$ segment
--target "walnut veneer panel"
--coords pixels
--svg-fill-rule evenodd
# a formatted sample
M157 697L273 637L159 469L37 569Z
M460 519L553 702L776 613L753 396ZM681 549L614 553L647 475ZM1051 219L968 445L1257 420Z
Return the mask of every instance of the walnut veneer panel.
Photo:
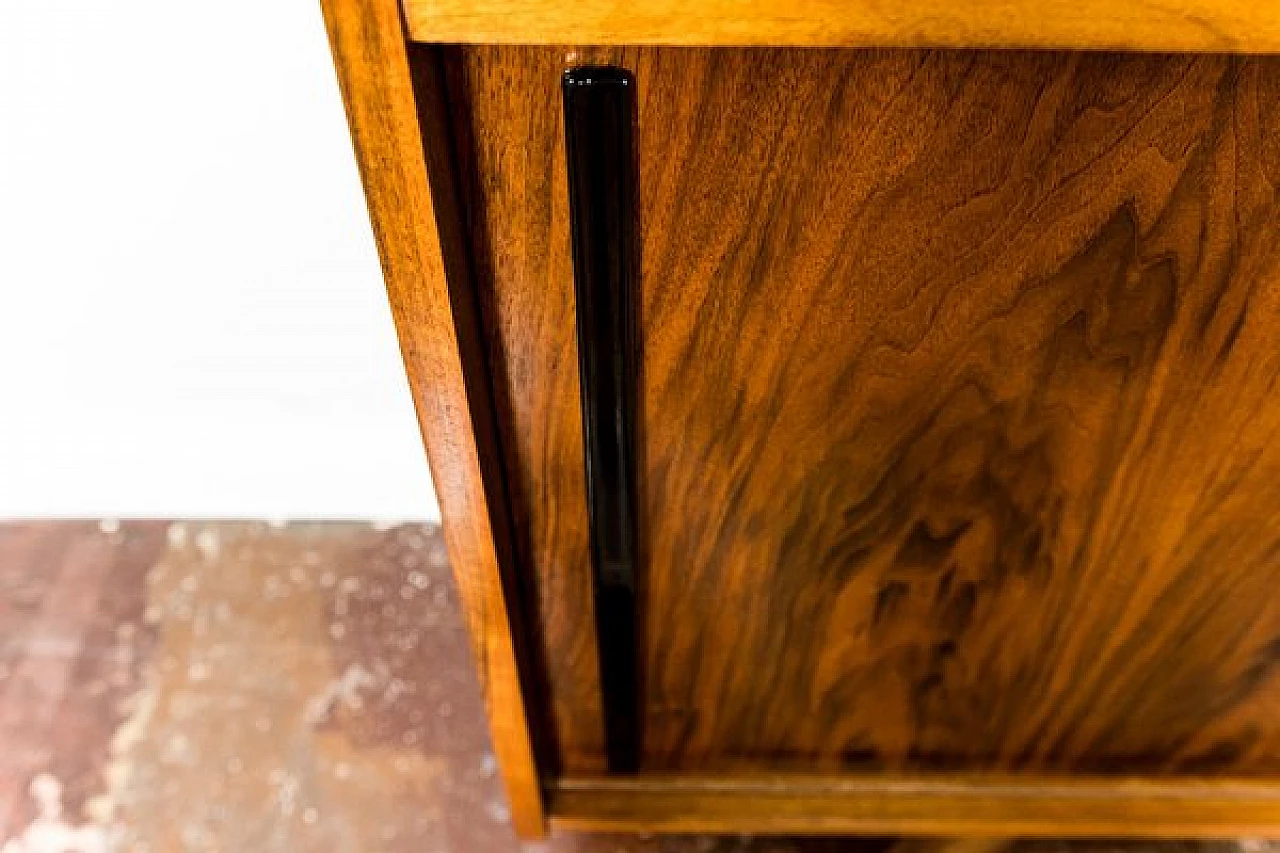
M709 771L741 768L1260 773L1280 769L1280 445L1280 203L1280 62L1271 59L1050 53L647 49L573 54L628 65L638 79L643 374L641 484L644 505L647 768ZM564 767L600 768L599 698L592 630L559 84L566 49L469 47L451 53L452 91L473 176L469 201L523 559L538 580L547 676Z

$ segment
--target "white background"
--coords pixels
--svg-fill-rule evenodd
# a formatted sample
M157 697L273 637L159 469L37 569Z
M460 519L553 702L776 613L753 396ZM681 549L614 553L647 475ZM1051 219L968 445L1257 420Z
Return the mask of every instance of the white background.
M0 516L59 516L436 518L436 507L395 340L317 0L220 0L216 4L163 0L0 0Z

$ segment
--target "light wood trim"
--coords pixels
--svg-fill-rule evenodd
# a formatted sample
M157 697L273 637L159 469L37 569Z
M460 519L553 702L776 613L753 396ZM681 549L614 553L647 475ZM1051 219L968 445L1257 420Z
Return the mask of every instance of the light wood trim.
M770 45L787 46L1011 47L1260 53L1280 52L1280 4L1272 0L700 0L576 0L404 0L412 39L428 42L552 44Z
M416 46L412 72L396 0L323 0L322 4L400 342L442 512L445 538L471 635L495 749L504 776L516 831L524 838L543 837L546 823L513 637L517 612L508 606L512 588L505 500L498 471L495 429L461 226L457 221L445 106L437 57Z
M922 834L1003 837L1268 837L1280 834L1280 783L1254 780L1064 778L979 776L927 777L827 777L807 775L748 777L564 778L547 791L552 825L571 830L627 832L803 834L816 835L853 833Z

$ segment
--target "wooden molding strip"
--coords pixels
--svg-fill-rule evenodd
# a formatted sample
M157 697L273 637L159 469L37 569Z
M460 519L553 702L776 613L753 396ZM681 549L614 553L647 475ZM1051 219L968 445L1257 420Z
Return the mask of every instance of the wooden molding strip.
M446 543L469 628L494 745L509 796L515 829L525 839L546 833L540 787L514 641L519 613L507 603L515 597L508 511L502 483L496 427L456 190L438 49L407 44L396 0L321 0L397 331L441 509Z
M412 39L432 42L554 44L645 44L721 46L777 45L782 46L1041 48L1191 52L1280 53L1280 3L1269 0L893 0L647 0L643 2L608 0L404 0Z
M561 778L547 791L552 825L572 830L825 835L850 833L923 834L1005 837L1158 837L1167 838L1269 836L1280 834L1280 782L1257 780L1154 779L985 776L908 777L779 775L771 776L584 778Z

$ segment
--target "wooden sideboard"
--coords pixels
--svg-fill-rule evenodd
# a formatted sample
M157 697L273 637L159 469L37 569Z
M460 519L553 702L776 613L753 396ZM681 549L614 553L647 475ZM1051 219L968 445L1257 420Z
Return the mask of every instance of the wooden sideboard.
M515 822L526 838L554 825L605 830L1181 837L1280 833L1280 131L1280 4L1224 0L793 0L621 3L610 0L323 0L332 47Z

